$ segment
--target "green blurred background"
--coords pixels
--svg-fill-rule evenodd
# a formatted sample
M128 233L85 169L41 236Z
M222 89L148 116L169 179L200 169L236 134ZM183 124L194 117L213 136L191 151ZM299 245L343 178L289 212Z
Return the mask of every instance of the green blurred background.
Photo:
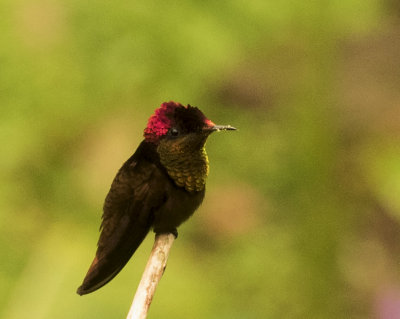
M282 1L126 1L2 0L0 4L0 132L1 146L0 169L0 317L8 319L27 318L125 318L152 245L153 233L149 236L125 268L110 284L93 294L81 297L75 293L94 255L103 201L115 173L140 142L148 118L162 102L172 100L199 106L214 123L235 125L239 132L212 135L207 144L211 167L205 203L182 228L172 250L167 270L158 288L150 310L149 318L400 318L400 7L397 1L382 0Z

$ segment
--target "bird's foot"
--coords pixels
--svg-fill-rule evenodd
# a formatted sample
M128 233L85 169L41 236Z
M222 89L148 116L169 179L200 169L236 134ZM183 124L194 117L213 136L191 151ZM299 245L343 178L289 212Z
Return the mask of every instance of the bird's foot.
M171 231L171 232L174 236L176 240L178 236L178 234L177 229L176 228Z

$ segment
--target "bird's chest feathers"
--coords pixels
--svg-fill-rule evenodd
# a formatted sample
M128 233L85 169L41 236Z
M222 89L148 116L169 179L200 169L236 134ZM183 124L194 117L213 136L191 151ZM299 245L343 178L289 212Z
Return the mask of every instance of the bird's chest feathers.
M200 150L192 151L188 151L179 147L179 146L166 149L160 145L158 148L161 163L166 169L169 175L174 181L177 186L183 187L190 192L200 191L204 189L209 170L208 158L204 146Z

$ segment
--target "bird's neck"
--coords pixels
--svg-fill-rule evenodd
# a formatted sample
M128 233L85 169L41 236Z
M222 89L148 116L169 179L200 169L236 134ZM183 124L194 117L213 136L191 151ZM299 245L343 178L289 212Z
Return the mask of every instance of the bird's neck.
M160 156L160 162L166 169L168 174L174 181L177 186L184 187L187 191L192 192L200 191L204 189L209 170L209 163L204 145L201 149L190 152L180 148L165 148L160 144L157 149Z

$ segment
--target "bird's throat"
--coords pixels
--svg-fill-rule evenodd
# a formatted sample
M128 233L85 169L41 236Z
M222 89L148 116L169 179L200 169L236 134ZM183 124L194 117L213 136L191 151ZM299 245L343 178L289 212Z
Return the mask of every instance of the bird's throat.
M186 151L178 147L165 147L161 143L157 149L160 156L160 162L166 169L169 175L174 181L177 186L184 187L187 191L192 192L200 191L204 189L209 170L208 158L204 146L200 149L195 151Z

